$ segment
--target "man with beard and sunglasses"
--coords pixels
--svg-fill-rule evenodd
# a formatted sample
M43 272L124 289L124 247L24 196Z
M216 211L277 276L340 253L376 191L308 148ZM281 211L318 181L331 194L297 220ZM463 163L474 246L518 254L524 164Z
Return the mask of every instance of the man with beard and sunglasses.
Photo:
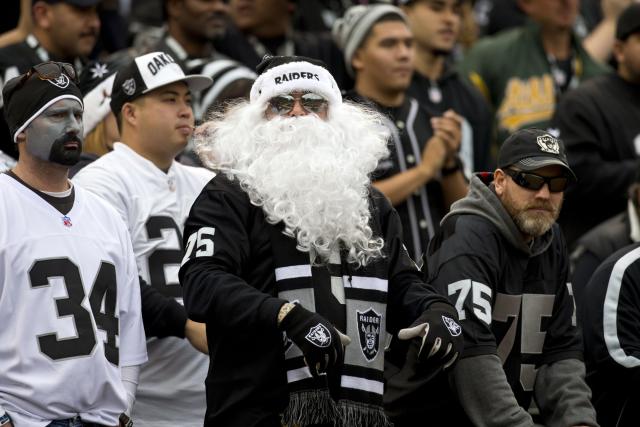
M7 82L2 93L5 103L5 117L20 154L18 164L0 177L0 339L3 344L0 350L0 425L13 427L75 426L128 426L131 422L128 416L134 401L140 365L147 360L140 304L140 294L134 256L126 226L114 209L101 199L72 184L68 178L69 167L79 161L83 138L83 103L73 67L68 63L46 62L32 67L28 72Z
M512 134L503 144L498 155L498 168L492 173L479 173L472 178L468 196L453 204L451 211L443 220L441 230L430 243L427 255L426 279L455 304L463 331L465 344L463 356L447 378L441 375L444 390L450 382L453 393L434 394L410 377L400 377L405 385L415 390L410 394L397 393L396 407L407 406L410 410L398 416L444 414L451 415L445 420L434 420L433 425L452 425L533 426L534 421L542 425L597 426L585 377L581 337L577 328L571 289L567 282L568 260L566 245L556 220L562 204L564 189L576 178L568 165L563 142L540 129L525 129ZM393 378L388 385L394 387Z
M180 272L186 310L195 321L206 322L211 365L207 379L207 409L205 426L389 426L382 407L384 349L390 333L411 343L413 355L425 369L440 370L454 364L463 342L454 307L421 280L420 273L402 244L400 219L385 197L371 186L369 176L386 152L388 133L378 113L343 101L335 80L320 61L299 57L267 57L258 67L259 76L252 88L250 100L207 122L196 132L202 161L219 172L195 201L185 226L185 254Z

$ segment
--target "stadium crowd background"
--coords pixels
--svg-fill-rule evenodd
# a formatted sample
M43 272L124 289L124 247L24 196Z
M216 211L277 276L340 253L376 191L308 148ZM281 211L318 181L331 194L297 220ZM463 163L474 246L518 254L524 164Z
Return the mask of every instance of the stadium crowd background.
M72 174L112 149L119 136L108 105L115 72L133 58L151 52L166 52L180 64L186 75L203 74L214 80L212 86L193 94L193 113L197 125L239 98L246 98L257 75L253 72L265 55L299 55L324 61L347 100L370 105L387 114L398 135L390 146L416 150L404 129L412 129L420 140L418 151L392 150L393 165L381 163L372 178L400 213L406 247L416 263L422 266L429 239L436 234L452 203L464 195L473 172L494 171L499 147L509 135L523 128L538 127L565 142L569 164L578 181L567 189L559 220L570 255L570 291L575 298L578 313L589 308L588 284L600 264L615 251L640 240L640 74L640 5L632 0L401 0L393 1L291 0L14 0L6 2L0 25L0 86L42 61L52 60L72 63L77 70L84 99L84 159L72 169ZM402 7L410 33L372 34L379 17L350 8L359 4L387 4ZM4 122L0 123L0 172L15 166L17 151ZM431 175L394 187L390 179L422 163ZM191 144L177 158L183 164L201 166ZM368 53L359 50L363 40L379 40L384 44ZM423 142L439 132L445 135L438 144ZM428 8L430 14L421 15L421 6Z

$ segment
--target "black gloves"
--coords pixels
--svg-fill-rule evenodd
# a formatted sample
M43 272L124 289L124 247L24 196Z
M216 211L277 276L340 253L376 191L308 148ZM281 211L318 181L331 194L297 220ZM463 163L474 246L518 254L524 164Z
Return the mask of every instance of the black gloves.
M311 373L315 377L336 365L343 364L344 349L342 345L346 345L351 341L348 337L340 333L330 322L320 315L306 309L297 303L286 315L280 324L280 328L286 332L287 337L300 348Z
M462 352L464 346L461 327L458 322L458 318L455 309L447 303L434 303L409 327L399 331L398 338L402 340L419 339L421 343L418 352L418 362L423 363L435 364L446 369L454 363Z

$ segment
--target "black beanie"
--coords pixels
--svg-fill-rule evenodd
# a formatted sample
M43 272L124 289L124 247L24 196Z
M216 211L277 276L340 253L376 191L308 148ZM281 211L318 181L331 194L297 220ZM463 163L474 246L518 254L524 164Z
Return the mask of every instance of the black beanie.
M62 99L76 99L82 107L82 95L76 83L62 72L56 79L41 79L36 72L32 74L24 84L20 84L24 74L9 80L4 87L2 91L5 118L9 128L12 140L16 142L17 134L21 132L36 118L45 110L54 103Z

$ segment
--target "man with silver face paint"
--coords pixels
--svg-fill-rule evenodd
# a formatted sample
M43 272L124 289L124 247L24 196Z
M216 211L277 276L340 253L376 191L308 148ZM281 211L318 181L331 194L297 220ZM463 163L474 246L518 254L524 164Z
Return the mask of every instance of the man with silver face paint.
M0 176L0 325L0 341L6 344L0 350L0 426L51 426L131 426L129 415L133 404L138 378L139 366L147 360L146 345L141 315L139 286L135 259L126 226L116 211L99 198L73 185L68 178L69 167L79 161L83 138L83 106L74 68L68 63L46 62L32 67L28 72L9 81L3 88L4 111L12 138L18 147L19 159L15 167Z

